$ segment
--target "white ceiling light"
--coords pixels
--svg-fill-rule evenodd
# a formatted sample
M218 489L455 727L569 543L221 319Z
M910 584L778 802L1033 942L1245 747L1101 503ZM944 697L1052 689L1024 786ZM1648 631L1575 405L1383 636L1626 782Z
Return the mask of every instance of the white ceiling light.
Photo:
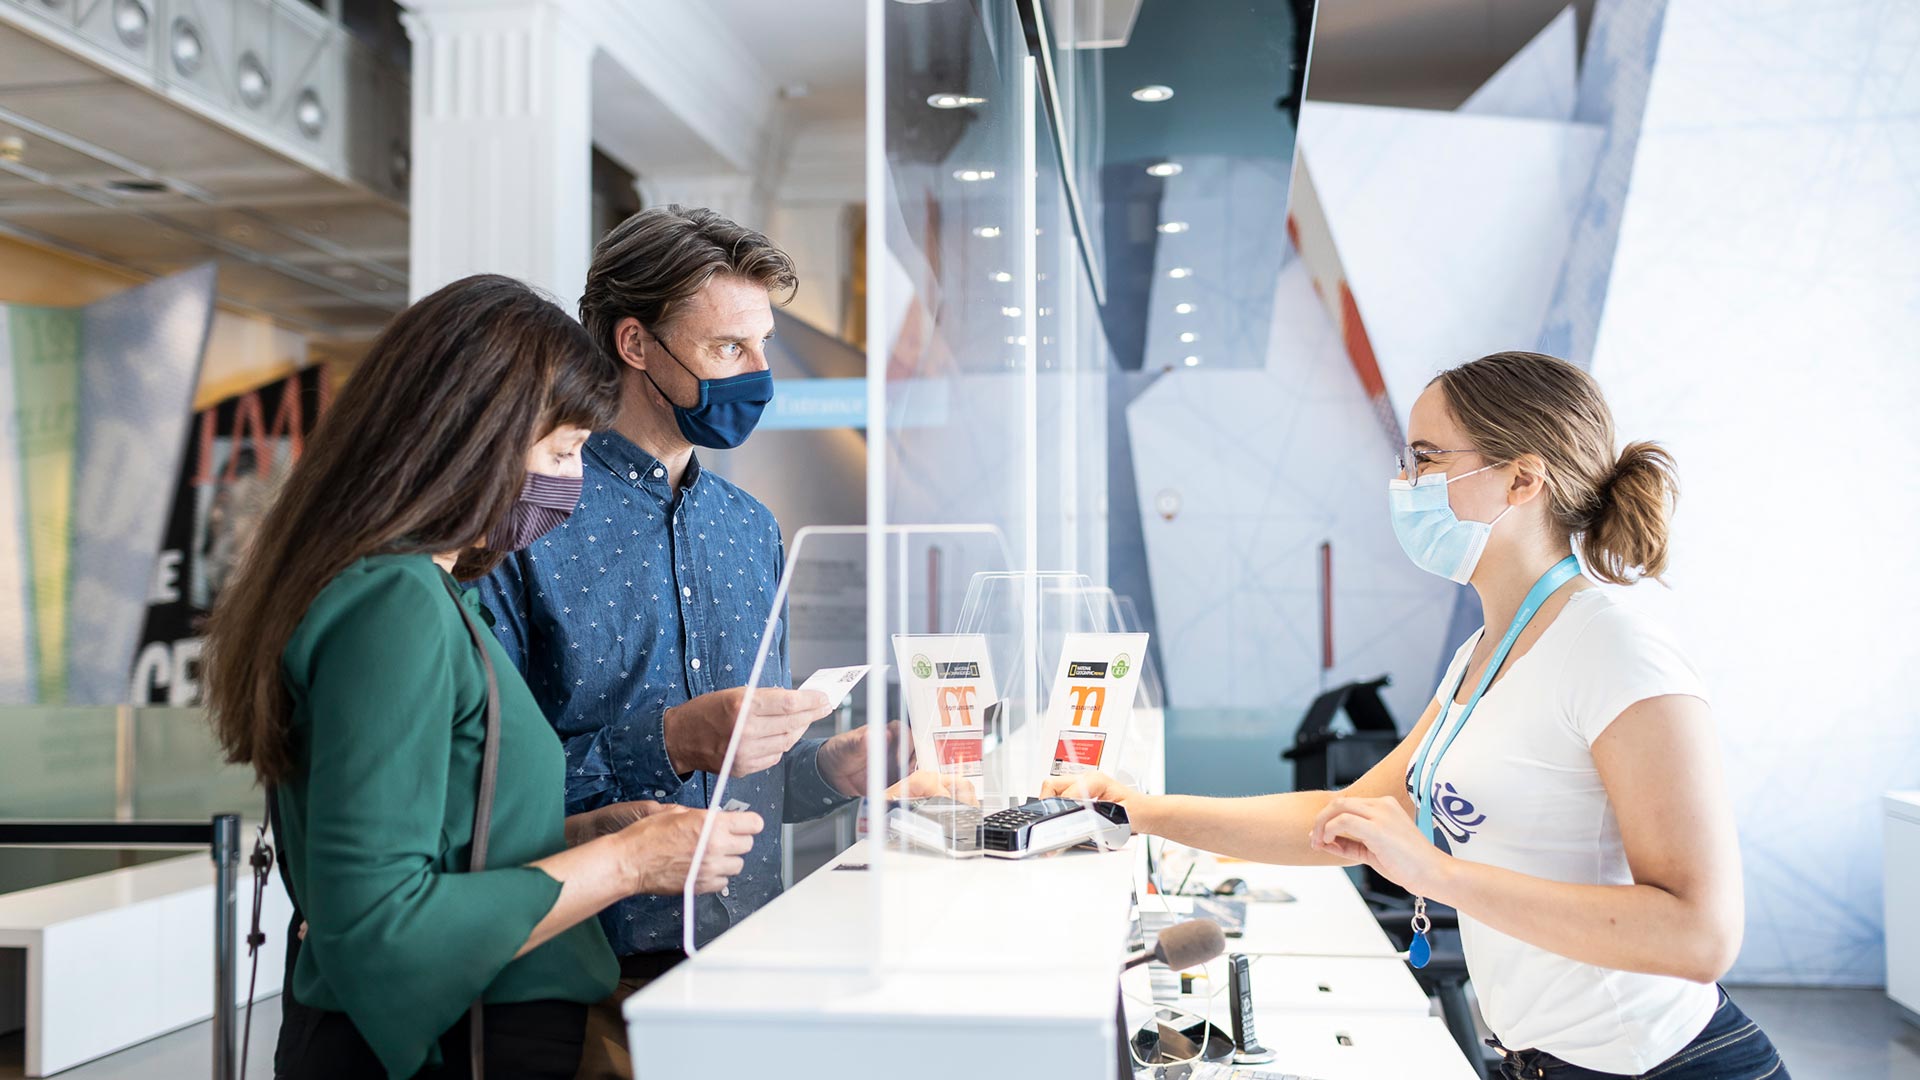
M1003 316L1010 318L1019 318L1022 314L1022 309L1016 306L1004 306L1001 310Z
M1153 84L1140 87L1132 91L1131 95L1134 100L1147 103L1163 102L1174 96L1174 91L1165 85Z
M1197 334L1192 332L1184 332L1179 335L1179 340L1183 343L1194 343L1197 339Z
M1185 267L1175 267L1167 271L1167 276L1173 279L1184 279L1192 276L1193 272L1191 268Z
M996 175L994 171L989 169L956 169L952 174L955 179L964 182L978 182L993 179Z
M146 42L150 21L148 9L138 0L116 0L113 13L113 24L120 39L129 47L140 47Z
M295 114L296 123L304 135L311 139L318 138L324 129L327 117L326 112L316 91L310 87L303 90L296 101Z
M1160 162L1147 167L1146 172L1150 175L1163 178L1179 175L1183 171L1183 167L1175 162Z
M266 102L271 90L271 82L266 70L256 55L250 51L242 55L238 64L237 88L242 101L251 108L257 108Z
M1190 314L1196 309L1194 304L1187 302L1183 302L1175 305L1174 309L1175 313L1183 315Z
M1156 228L1159 233L1166 234L1178 234L1188 232L1190 227L1189 223L1182 221L1170 221L1159 224Z
M1013 277L1009 272L1003 271L996 271L991 276L992 280L998 283L1007 283L1012 281Z
M997 226L983 226L972 229L973 235L983 238L995 238L1001 235L1001 229Z
M170 51L176 70L182 75L191 76L199 70L203 63L205 50L200 36L193 24L183 17L173 20Z
M933 108L949 110L985 104L987 99L980 97L970 96L954 93L937 93L927 97L927 104Z
M1187 367L1194 367L1199 365L1201 361L1199 356L1195 355L1190 355L1185 357L1184 362Z

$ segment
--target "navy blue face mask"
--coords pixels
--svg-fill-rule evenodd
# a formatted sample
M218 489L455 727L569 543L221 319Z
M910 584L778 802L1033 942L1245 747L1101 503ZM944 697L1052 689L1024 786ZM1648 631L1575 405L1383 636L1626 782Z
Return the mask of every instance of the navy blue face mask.
M682 434L694 445L714 449L732 449L744 443L756 426L764 410L774 397L774 382L769 369L721 379L699 379L698 401L692 406L682 406L672 400L647 373L648 379L673 408L677 424ZM691 370L655 335L654 339L673 361L691 374Z

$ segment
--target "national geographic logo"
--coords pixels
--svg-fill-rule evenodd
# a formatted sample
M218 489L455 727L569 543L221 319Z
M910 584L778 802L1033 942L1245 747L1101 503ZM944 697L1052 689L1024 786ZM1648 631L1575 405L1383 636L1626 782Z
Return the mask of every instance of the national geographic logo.
M1109 663L1101 662L1070 661L1067 669L1068 677L1077 679L1086 678L1106 678L1108 671Z
M961 662L943 662L935 665L935 676L941 680L964 679L976 680L980 678L980 667L978 662L971 661Z

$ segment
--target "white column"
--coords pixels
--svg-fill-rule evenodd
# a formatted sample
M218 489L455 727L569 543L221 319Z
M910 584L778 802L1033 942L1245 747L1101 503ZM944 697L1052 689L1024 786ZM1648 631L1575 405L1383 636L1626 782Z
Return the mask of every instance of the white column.
M571 312L582 292L591 250L591 71L595 47L564 0L404 0L413 58L411 131L410 294L416 299L459 277L481 272L506 273L546 290Z

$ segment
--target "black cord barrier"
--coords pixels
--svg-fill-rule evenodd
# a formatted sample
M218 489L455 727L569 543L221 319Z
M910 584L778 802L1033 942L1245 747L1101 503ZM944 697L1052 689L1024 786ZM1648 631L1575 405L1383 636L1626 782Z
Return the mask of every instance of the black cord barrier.
M212 1080L234 1080L236 1075L235 1034L235 1005L237 989L236 924L236 879L239 863L240 816L233 813L216 814L208 822L176 821L133 822L0 820L0 846L111 847L189 846L207 847L216 867L214 898L214 982Z

